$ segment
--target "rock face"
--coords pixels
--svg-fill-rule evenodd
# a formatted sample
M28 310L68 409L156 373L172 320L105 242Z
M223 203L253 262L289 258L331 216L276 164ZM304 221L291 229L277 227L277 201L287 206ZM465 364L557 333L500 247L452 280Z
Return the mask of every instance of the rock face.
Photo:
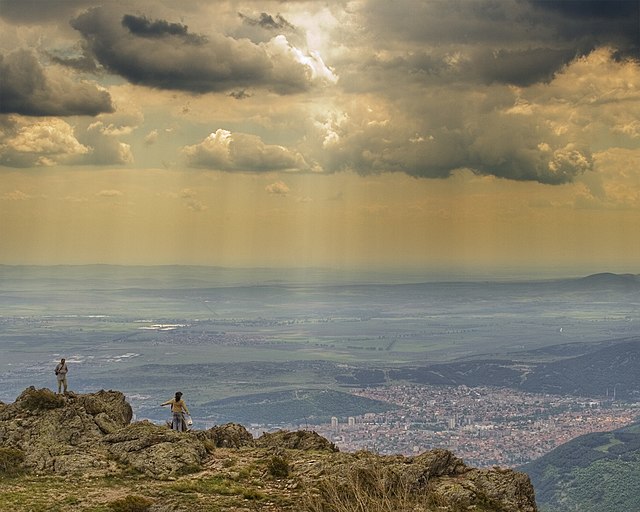
M62 474L88 470L108 470L112 465L101 442L104 432L117 430L127 425L132 418L132 411L123 394L116 391L102 391L88 395L56 395L48 389L36 389L32 387L25 390L14 403L0 406L0 446L16 448L25 454L24 465L35 472Z
M448 450L435 449L415 457L393 456L381 456L365 452L344 454L324 462L319 468L311 471L307 478L315 482L318 490L312 510L347 510L348 504L354 502L362 504L362 510L377 510L378 503L385 502L389 505L383 510L409 510L417 512L448 511L466 511L537 512L534 489L526 475L506 469L479 470L470 468Z
M104 437L102 441L107 444L109 453L116 457L119 461L130 466L143 473L158 478L163 478L197 471L201 469L201 464L207 452L204 445L197 437L170 430L166 427L158 426L146 421L130 425Z
M204 441L210 441L215 447L222 448L237 448L254 446L254 437L241 425L232 423L228 423L221 426L215 426L208 430L195 433L197 437Z
M331 443L314 432L267 432L256 440L241 425L227 424L204 431L179 433L146 421L131 424L132 411L123 394L116 391L102 391L92 394L59 396L46 389L27 388L12 404L0 404L0 460L12 453L13 459L21 459L24 469L32 474L100 476L134 470L156 486L165 480L188 479L179 489L190 490L198 486L210 493L224 482L235 482L221 491L223 497L237 492L246 497L252 495L235 484L244 472L250 476L249 485L267 486L280 503L278 510L293 512L325 512L329 510L411 510L415 512L475 511L494 512L537 512L533 488L526 474L504 469L472 469L447 450L432 450L415 457L381 456L368 452L342 453ZM214 509L247 510L213 502ZM165 502L163 510L184 510ZM253 472L265 468L258 479ZM264 510L276 510L265 505ZM215 483L204 485L213 478Z
M271 433L265 433L256 440L256 446L263 448L292 449L299 450L307 450L337 452L337 447L332 443L315 432L301 431L294 432L282 431Z

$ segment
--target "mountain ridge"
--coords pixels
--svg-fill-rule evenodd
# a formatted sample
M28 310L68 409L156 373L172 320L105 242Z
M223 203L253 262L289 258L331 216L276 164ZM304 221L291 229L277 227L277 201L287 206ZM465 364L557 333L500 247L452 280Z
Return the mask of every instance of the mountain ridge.
M56 395L49 389L27 388L12 404L0 404L0 478L3 483L0 500L16 511L40 510L43 502L48 502L46 510L147 510L151 512L224 510L230 512L255 510L293 512L307 512L354 510L354 504L366 502L366 510L409 510L423 512L475 510L482 512L536 512L535 495L529 479L525 474L506 469L473 469L447 450L430 450L414 457L376 455L370 452L342 453L331 443L315 433L306 431L265 433L255 440L241 425L228 424L201 431L181 433L145 421L131 423L132 410L121 392L103 390L96 393Z
M467 360L421 365L406 365L401 368L390 368L375 384L397 381L406 381L418 384L441 385L460 385L475 386L486 385L508 387L530 392L539 392L580 396L613 396L615 388L616 397L620 399L637 399L640 395L640 383L637 377L640 373L640 337L629 337L574 357L570 357L551 362L530 362L513 359L500 359L492 358ZM337 383L352 386L365 386L373 383L359 377L356 371L336 376Z
M578 510L585 512L615 512L640 509L640 497L637 492L637 483L640 477L640 422L613 431L593 433L578 437L560 446L536 460L518 468L530 476L535 487L539 504L544 511L563 512Z

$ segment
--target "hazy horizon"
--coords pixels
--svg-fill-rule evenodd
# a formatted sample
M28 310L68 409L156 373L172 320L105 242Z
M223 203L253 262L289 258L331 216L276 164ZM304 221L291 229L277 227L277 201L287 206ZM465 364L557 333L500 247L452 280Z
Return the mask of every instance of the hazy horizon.
M423 285L428 286L476 284L500 285L533 283L564 284L569 286L592 275L633 276L640 282L640 273L623 271L614 273L607 270L590 272L567 268L525 269L512 268L490 269L471 268L459 269L418 269L396 268L374 269L360 268L354 269L318 267L311 268L261 267L230 267L186 265L123 265L101 264L71 265L12 265L0 264L0 286L4 294L11 291L64 290L68 291L147 288L160 290L167 287L178 289L255 288L256 292L263 287L279 287L284 289L325 288L351 286L382 286ZM616 279L608 284L618 287L623 285Z

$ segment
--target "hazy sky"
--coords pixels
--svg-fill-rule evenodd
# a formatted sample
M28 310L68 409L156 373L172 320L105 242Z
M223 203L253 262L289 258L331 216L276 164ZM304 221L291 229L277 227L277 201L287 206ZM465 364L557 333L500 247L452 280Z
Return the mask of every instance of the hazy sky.
M423 268L544 267L640 272L640 1L473 0L249 1L172 0L0 0L0 264L48 263L197 264L233 266L379 266Z

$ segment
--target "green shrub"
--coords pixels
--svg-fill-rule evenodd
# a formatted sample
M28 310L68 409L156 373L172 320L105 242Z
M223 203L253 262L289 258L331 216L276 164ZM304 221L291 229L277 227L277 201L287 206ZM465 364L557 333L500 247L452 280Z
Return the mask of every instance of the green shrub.
M242 491L242 495L244 499L257 501L261 500L265 498L264 494L254 489L245 489Z
M67 496L63 501L64 504L69 505L77 505L81 503L81 500L75 496L71 495L69 496Z
M175 473L177 476L182 476L191 474L199 472L203 469L202 468L201 466L197 464L190 464L182 467L178 469Z
M227 468L234 467L232 466L236 465L236 460L231 458L225 458L227 459L223 459L222 462L223 467Z
M289 465L287 460L281 456L275 455L271 457L268 463L268 470L270 474L274 477L279 478L286 478L289 474Z
M41 389L29 388L21 395L20 400L22 407L32 411L40 409L41 410L48 410L62 407L66 400L61 396L56 394L50 390L45 388Z
M147 512L153 503L150 499L141 496L129 495L125 497L108 504L109 508L115 512Z
M0 447L0 476L15 476L23 472L24 453L20 450L12 448L8 448Z

